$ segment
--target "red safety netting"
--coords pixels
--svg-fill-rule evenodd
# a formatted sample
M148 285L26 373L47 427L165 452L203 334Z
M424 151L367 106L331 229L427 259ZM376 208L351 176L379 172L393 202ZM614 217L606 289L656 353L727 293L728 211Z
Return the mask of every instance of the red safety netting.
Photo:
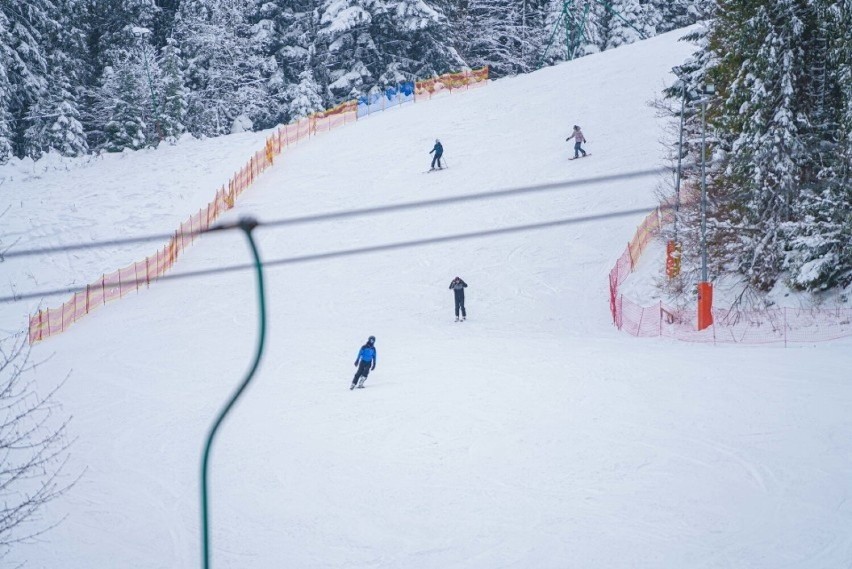
M644 337L662 336L686 341L712 343L741 343L756 344L782 342L787 343L825 341L852 335L852 309L845 308L825 309L805 309L783 308L754 311L713 309L714 324L702 331L696 330L697 314L695 309L675 309L661 303L648 307L641 306L619 295L615 302L618 315L616 325L621 329L635 336Z
M713 309L713 325L701 331L697 331L697 309L672 308L660 302L651 306L642 306L623 296L618 290L631 273L647 245L673 217L672 208L666 207L656 209L645 218L609 274L609 299L614 326L637 337L667 337L686 341L712 343L743 343L754 344L780 342L810 342L830 340L852 335L852 309L843 308L825 309L820 308L806 309L781 308L756 311Z
M351 100L322 112L316 113L294 123L279 127L275 133L267 139L263 149L257 151L241 169L232 176L228 183L217 191L213 201L183 222L166 245L155 253L142 260L109 274L104 274L97 281L86 286L86 290L78 292L60 306L41 310L29 318L29 343L33 343L65 331L72 324L99 306L148 286L173 266L181 253L225 211L234 207L236 200L262 172L273 165L274 160L286 147L316 135L357 121L357 100ZM426 81L432 88L424 87L424 93L429 95L442 89L460 89L485 84L488 77L488 67L473 71L450 74Z

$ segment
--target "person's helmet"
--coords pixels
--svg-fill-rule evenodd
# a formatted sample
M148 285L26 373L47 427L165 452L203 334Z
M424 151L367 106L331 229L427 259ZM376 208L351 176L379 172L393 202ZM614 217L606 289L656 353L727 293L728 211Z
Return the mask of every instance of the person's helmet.
M376 339L375 336L370 336L367 341L369 344L373 344L374 343Z
M440 144L440 140L438 139L436 139L435 142L436 144Z
M580 127L578 125L574 125L573 128L574 130L578 130Z

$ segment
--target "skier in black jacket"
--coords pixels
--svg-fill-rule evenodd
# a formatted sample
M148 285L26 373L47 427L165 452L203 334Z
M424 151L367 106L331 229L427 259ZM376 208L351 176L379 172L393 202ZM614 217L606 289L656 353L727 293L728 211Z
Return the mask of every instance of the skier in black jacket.
M442 169L441 159L443 152L443 147L440 140L436 139L435 144L433 148L430 152L430 154L435 153L432 161L430 170L435 170L436 162L438 166L438 169Z
M464 304L464 299L465 295L464 290L468 285L459 277L457 276L450 282L449 289L454 290L455 304L455 322L464 321L466 318L466 312ZM459 313L461 310L461 320L459 317Z

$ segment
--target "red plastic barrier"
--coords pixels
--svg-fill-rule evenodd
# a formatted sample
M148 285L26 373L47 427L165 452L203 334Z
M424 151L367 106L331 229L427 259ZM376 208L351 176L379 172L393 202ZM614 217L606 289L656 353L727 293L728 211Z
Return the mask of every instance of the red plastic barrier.
M673 220L673 210L668 208L654 210L643 221L609 274L609 300L613 322L617 328L638 337L665 337L692 342L760 344L778 342L810 342L825 341L852 336L852 309L845 308L823 309L819 308L807 309L780 308L757 311L710 309L702 318L709 320L707 328L697 330L698 309L681 309L665 306L661 302L649 307L644 307L624 297L618 290L631 273L650 240L659 233L660 228Z

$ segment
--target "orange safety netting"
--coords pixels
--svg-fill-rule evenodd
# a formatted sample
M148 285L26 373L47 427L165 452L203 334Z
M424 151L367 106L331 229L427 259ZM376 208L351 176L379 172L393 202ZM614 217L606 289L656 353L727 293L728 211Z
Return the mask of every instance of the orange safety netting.
M263 148L254 153L245 166L233 175L226 185L218 190L213 201L183 222L170 240L162 249L140 261L101 277L58 307L40 310L29 318L29 340L31 344L65 331L72 324L98 307L134 291L147 287L174 265L181 253L224 212L234 207L237 197L243 193L263 171L273 165L274 158L288 146L321 132L326 132L357 120L357 100L351 100L293 123L279 127L275 133L267 139ZM452 86L443 88L458 89L463 84L467 87L487 81L488 67L476 71L445 75L426 82L432 82L441 80Z
M41 310L30 318L29 329L29 342L33 343L64 331L73 323L99 306L147 286L172 267L182 252L224 212L233 207L237 197L243 193L261 173L273 164L274 158L286 147L321 131L326 131L355 120L355 111L342 110L328 117L314 115L292 124L279 127L275 133L267 139L263 149L254 153L244 167L234 174L227 184L218 190L213 201L183 222L166 245L154 254L112 273L103 275L100 279L74 295L59 307Z
M691 342L734 343L809 342L830 340L852 335L852 309L845 308L825 309L820 308L806 309L782 308L753 311L714 308L712 312L714 324L702 331L697 331L697 309L672 308L660 302L646 308L620 295L619 289L633 271L643 251L664 225L673 221L674 213L670 207L656 208L642 222L621 256L616 262L609 274L609 299L613 322L617 328L638 337L667 337Z
M357 99L352 99L354 100L346 101L330 109L321 112L316 114L316 116L329 116L339 114L343 114L351 112L356 112L357 110L358 103Z
M430 98L435 94L445 91L451 91L461 89L468 89L481 86L487 83L490 68L486 66L479 69L445 74L431 79L415 82L415 98L422 97Z

